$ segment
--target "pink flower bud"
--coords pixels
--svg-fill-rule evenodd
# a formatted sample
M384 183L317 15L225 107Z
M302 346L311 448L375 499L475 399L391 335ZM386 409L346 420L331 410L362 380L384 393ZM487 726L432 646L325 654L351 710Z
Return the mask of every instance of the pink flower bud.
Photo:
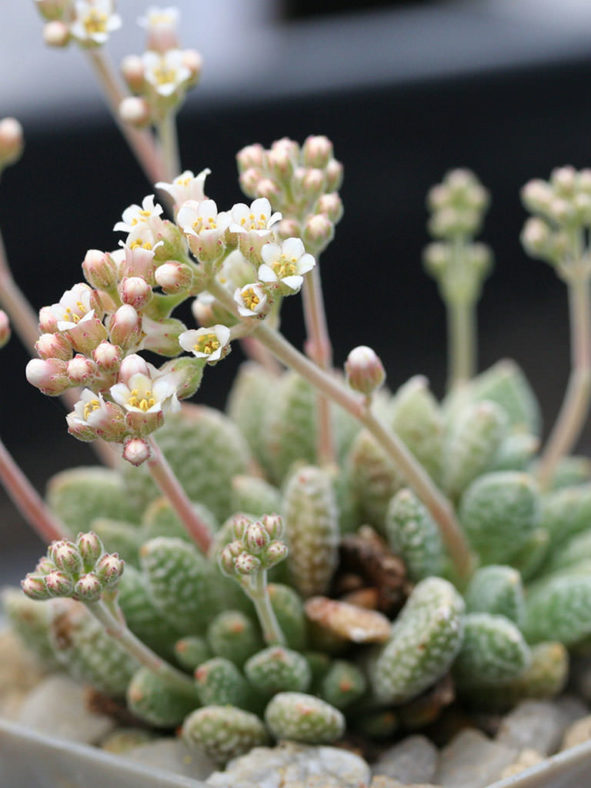
M316 208L317 212L326 214L332 223L335 224L342 218L343 212L343 206L340 196L335 192L321 195L317 203Z
M108 371L110 372L118 369L121 362L121 350L118 346L114 345L107 341L103 341L93 350L93 358L98 367L102 371Z
M260 169L252 167L241 173L239 179L241 188L245 194L251 197L255 197L257 194L258 183L264 178Z
M242 551L242 544L234 542L228 545L220 552L219 559L219 565L222 572L227 575L230 576L234 575L234 566L237 555ZM234 545L238 545L238 553L235 552Z
M301 234L301 228L299 223L296 219L290 218L284 218L276 226L279 235L281 239L294 238L298 238Z
M91 354L94 349L103 341L107 338L107 331L101 320L94 316L93 318L82 320L73 328L68 329L66 333L71 343L75 350L83 354Z
M269 536L273 540L280 539L284 533L284 526L282 517L277 514L266 514L260 519Z
M71 596L74 588L73 580L64 572L56 570L46 575L44 579L46 588L50 596L57 597L67 597Z
M100 579L94 573L90 572L81 576L74 586L74 598L80 601L90 602L99 600L102 594L103 586Z
M93 442L98 436L95 428L80 419L76 412L72 411L66 415L66 420L68 427L68 433L77 439L84 442Z
M307 169L300 182L300 188L303 195L310 201L315 201L323 192L325 188L325 176L323 170L315 168Z
M328 217L325 214L321 213L310 216L307 220L304 228L303 237L305 245L317 250L325 248L332 238L334 234L334 226Z
M39 312L39 328L40 332L53 333L57 332L57 319L51 307L49 306L43 306Z
M14 163L21 157L24 147L23 133L21 124L14 118L8 117L0 120L0 168Z
M57 568L51 559L46 556L42 556L39 560L36 566L35 571L36 574L46 575L53 571Z
M9 319L6 313L2 310L0 310L0 348L4 347L8 342L11 336L11 331Z
M137 346L141 340L142 336L142 318L134 308L128 304L123 304L112 316L109 325L109 335L110 341L126 350Z
M121 282L119 288L120 295L123 302L132 306L135 310L140 310L148 304L152 297L152 288L145 280L140 277L125 277Z
M249 524L244 533L243 540L244 545L250 553L257 555L267 546L270 540L269 535L263 525L259 521Z
M250 575L260 570L261 566L261 561L255 556L247 552L243 552L235 559L234 566L235 572L241 575Z
M45 333L40 336L35 345L35 348L38 354L42 359L57 358L67 362L72 358L73 352L72 347L67 338L64 334L56 333Z
M232 529L234 536L236 540L242 540L246 531L246 530L251 523L251 520L246 516L242 514L236 514L232 519Z
M101 290L110 290L117 282L117 266L110 255L99 250L93 249L87 251L82 267L86 280L91 286Z
M326 191L330 192L337 191L342 184L343 178L343 165L338 161L334 159L331 159L325 169L325 173Z
M325 136L309 136L305 141L302 150L303 161L306 166L323 169L327 166L333 155L333 147L331 141Z
M151 454L151 450L147 441L141 438L132 438L125 443L122 456L127 461L136 466L140 465L150 458Z
M70 29L68 25L59 20L54 20L47 23L43 29L43 37L46 44L51 47L61 48L66 46L69 42L70 38Z
M131 91L135 93L140 93L144 85L145 71L143 62L141 57L134 55L129 55L124 58L121 64L121 72L124 79Z
M52 358L50 359L33 359L29 361L26 367L26 377L29 383L38 388L45 394L52 396L56 396L62 394L71 384L67 374L67 367L66 362L59 359Z
M366 395L370 395L382 385L385 379L385 372L382 364L376 353L370 348L366 346L358 346L350 352L345 363L345 369L348 382L351 388Z
M266 166L272 176L284 182L288 181L291 177L295 169L297 158L293 156L290 146L284 145L278 145L266 153Z
M144 128L150 124L151 120L151 111L150 106L145 99L137 96L127 96L120 102L118 111L120 117L123 122L137 128Z
M104 585L111 586L115 584L122 575L124 568L124 562L117 553L103 555L96 564L95 569L95 573Z
M68 362L67 367L67 374L69 379L72 384L81 386L90 387L98 372L96 364L90 359L78 353L73 359Z
M288 552L288 547L284 542L278 541L273 541L268 546L261 558L263 565L267 568L274 566L287 558Z
M191 286L193 277L192 270L188 265L176 262L169 262L161 265L155 272L155 280L165 293L169 294L173 294L181 292L187 289Z
M203 59L200 53L193 49L188 49L183 51L182 56L182 64L190 71L190 78L189 85L193 86L200 80L203 63Z
M30 573L21 581L21 587L24 593L30 598L36 600L47 600L50 596L47 590L44 577L43 577Z
M75 544L68 540L64 539L52 542L48 549L48 556L53 562L58 570L70 574L76 574L82 571L82 559Z
M92 569L97 561L104 552L104 547L98 535L92 531L85 533L80 532L77 536L76 543L83 562L86 569Z
M244 148L239 151L236 157L239 170L241 173L250 168L262 168L264 163L265 153L264 148L258 143L244 147Z
M256 188L256 196L266 198L272 201L276 201L277 197L281 194L281 190L274 180L270 178L261 178L258 182Z
M148 377L151 377L150 367L143 357L137 354L130 354L124 358L121 364L119 372L119 380L127 384L129 383L129 379L136 373L140 373Z
M271 152L280 151L286 154L295 161L300 160L300 147L297 142L287 137L284 137L273 142L271 146Z

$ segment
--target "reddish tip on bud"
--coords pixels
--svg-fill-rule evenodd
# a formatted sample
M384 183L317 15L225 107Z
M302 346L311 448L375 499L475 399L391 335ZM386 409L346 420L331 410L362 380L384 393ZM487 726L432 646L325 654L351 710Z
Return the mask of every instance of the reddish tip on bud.
M124 303L132 306L135 310L140 310L148 304L152 297L152 288L142 277L125 277L120 284L119 290L121 298Z
M256 197L266 198L271 201L277 198L281 191L281 190L274 180L270 178L261 178L256 185Z
M273 540L280 539L284 533L284 526L282 517L277 514L266 514L260 519L269 536Z
M303 239L306 246L310 246L316 250L325 248L332 239L334 232L334 227L328 216L322 213L310 216L307 220L304 228Z
M270 540L269 535L261 522L257 522L251 523L246 529L243 538L243 542L247 550L251 553L257 555L262 552L264 548L268 545Z
M137 128L144 128L150 124L151 120L151 111L148 102L143 98L136 96L127 96L119 103L119 116L123 122Z
M245 194L252 197L256 196L259 182L263 179L262 171L254 167L250 167L250 168L241 172L239 180L240 180L240 185Z
M75 544L67 540L59 540L51 543L48 549L48 556L53 562L58 570L68 573L79 573L82 569L82 559Z
M250 575L260 570L261 566L261 561L255 556L248 552L244 551L235 559L234 566L235 572L241 575Z
M39 312L39 331L46 333L55 333L57 330L57 320L50 306L43 306Z
M46 588L50 596L57 597L68 597L72 595L74 588L73 580L63 571L56 570L46 575L44 579Z
M338 191L338 190L342 184L343 178L343 165L335 159L331 159L325 168L326 188L328 192Z
M287 558L288 552L288 547L284 542L278 541L274 541L269 544L262 557L262 561L266 568L270 568L274 566Z
M36 566L35 571L36 574L46 575L53 571L57 568L51 559L46 556L42 556L39 560Z
M244 515L240 514L234 515L232 529L236 540L241 540L244 536L246 530L251 523L250 519Z
M124 304L112 315L109 326L110 339L112 343L120 346L124 349L129 349L138 345L141 339L142 331L142 321L141 317L135 309L130 304Z
M382 364L376 353L370 348L366 346L358 346L350 352L345 363L345 369L348 382L351 388L366 395L370 395L375 391L380 388L385 379L385 372Z
M101 290L108 290L116 284L117 280L117 267L114 261L110 255L99 250L91 249L87 251L82 267L86 280L91 286Z
M103 371L112 371L117 369L121 362L121 350L118 346L114 345L107 341L103 341L93 350L93 358L98 367Z
M121 64L121 73L131 91L138 94L143 89L145 74L144 65L141 57L134 55L129 55L124 58Z
M0 310L0 348L4 347L8 342L11 336L11 331L9 319L6 313L2 310Z
M23 132L21 124L14 118L8 117L0 120L0 168L14 163L21 157L24 147Z
M188 289L192 285L193 276L191 268L186 264L175 262L167 262L158 267L155 272L155 279L157 283L166 294L175 294Z
M30 598L36 600L45 600L50 597L45 584L45 578L34 574L27 574L25 578L21 582L21 587L24 593Z
M104 585L111 586L115 584L121 576L124 570L124 562L117 553L103 555L97 563L95 567L95 573Z
M67 367L66 362L55 358L48 359L33 359L27 363L25 372L28 382L38 388L45 394L52 396L57 396L63 393L71 384L67 374Z
M104 552L104 547L98 535L92 531L85 533L78 533L76 542L78 549L84 563L85 568L89 569L93 568L96 562Z
M76 583L73 590L74 594L74 598L80 601L90 602L99 600L103 590L103 585L97 575L91 572L82 575Z
M54 20L47 23L44 27L43 32L43 36L45 43L49 46L59 48L65 47L69 43L70 37L70 30L68 25L59 20Z
M323 169L327 166L333 155L333 146L330 140L326 136L321 135L317 136L309 136L305 141L302 150L303 160L306 166Z
M69 379L72 384L86 387L90 387L96 376L98 370L96 365L92 360L81 354L77 354L74 358L69 361L67 365L67 374Z
M56 333L45 333L40 336L35 345L35 348L38 354L42 359L57 358L67 362L72 358L73 352L72 347L67 338L64 334Z
M262 168L264 163L265 153L263 146L259 144L254 144L245 147L239 151L236 157L239 170L241 173L251 168Z
M343 212L343 205L340 196L335 192L321 195L317 203L316 208L317 212L326 214L333 224L337 223L342 218Z
M135 466L139 466L149 459L151 455L151 450L147 441L141 438L132 438L125 443L122 455L125 460Z

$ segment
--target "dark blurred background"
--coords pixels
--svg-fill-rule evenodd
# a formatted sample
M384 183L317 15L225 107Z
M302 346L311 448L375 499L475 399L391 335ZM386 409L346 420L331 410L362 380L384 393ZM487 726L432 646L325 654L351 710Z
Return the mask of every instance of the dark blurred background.
M344 218L322 260L322 273L336 364L340 365L354 344L371 344L384 360L391 389L420 371L430 379L437 395L442 395L445 379L445 316L434 282L422 272L421 251L426 242L424 197L429 187L454 166L473 168L494 198L482 237L495 251L496 265L479 308L481 369L506 355L517 359L538 392L547 424L551 424L562 397L570 363L565 289L547 265L526 258L518 239L525 216L519 200L519 187L530 177L546 177L555 165L591 166L591 9L587 0L519 0L472 0L468 2L343 2L320 4L302 0L201 3L181 1L183 44L202 50L205 60L202 85L192 93L178 120L183 165L196 171L211 166L207 192L224 208L241 199L233 156L244 145L258 140L266 146L283 135L302 141L309 134L326 134L333 140L336 156L345 163ZM33 3L12 2L14 19L0 31L0 66L14 77L0 85L0 115L18 115L25 127L27 146L22 162L5 172L0 185L0 224L17 279L35 307L58 300L63 291L81 278L80 264L87 248L114 249L118 238L110 230L124 208L152 191L110 120L81 53L73 47L65 52L45 50ZM2 353L0 380L0 435L40 489L53 473L67 466L95 462L91 449L66 435L63 407L25 383L26 354L16 337ZM0 569L4 581L15 580L36 545L0 489L0 533L5 554ZM208 370L197 401L221 407L241 354L237 350L222 364ZM126 26L112 37L113 59L142 50L143 33L132 24L145 5L131 0L118 4ZM290 339L302 341L301 299L286 302L283 325Z

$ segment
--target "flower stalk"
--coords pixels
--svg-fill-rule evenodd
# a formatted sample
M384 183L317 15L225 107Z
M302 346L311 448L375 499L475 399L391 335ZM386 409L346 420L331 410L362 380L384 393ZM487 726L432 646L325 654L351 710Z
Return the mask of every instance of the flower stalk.
M268 590L266 570L261 570L248 577L242 578L241 585L244 591L254 604L262 631L264 640L267 645L286 645L286 640L271 604Z
M165 113L157 127L157 131L165 167L168 179L172 181L181 171L181 166L178 145L178 137L176 125L176 116L173 109Z

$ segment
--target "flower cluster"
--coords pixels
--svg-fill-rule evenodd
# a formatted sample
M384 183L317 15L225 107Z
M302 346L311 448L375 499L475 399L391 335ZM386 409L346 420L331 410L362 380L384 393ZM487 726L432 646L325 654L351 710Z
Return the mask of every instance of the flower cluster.
M237 155L241 186L246 195L268 198L284 217L279 228L280 237L299 237L303 239L307 247L317 254L327 246L334 234L334 226L342 216L343 210L338 191L342 181L343 166L334 158L332 144L325 136L309 136L301 147L296 141L285 138L275 141L267 151L259 144L246 146Z
M238 577L251 576L261 571L269 569L282 561L287 557L288 551L287 545L281 540L284 536L284 527L282 518L277 514L265 515L260 519L254 522L244 515L235 515L233 523L233 533L234 539L221 551L219 561L222 572L229 576Z
M87 48L99 47L105 44L111 32L120 28L122 23L120 16L116 13L114 0L35 0L39 11L46 21L43 35L46 43L51 46L64 47L72 40L82 47Z
M99 537L93 531L86 533L79 533L75 543L65 539L52 542L48 548L47 555L41 558L34 572L27 574L21 585L26 595L35 600L44 600L54 597L70 597L79 601L93 602L101 598L104 591L115 586L124 570L124 563L116 553L106 553Z
M140 56L130 55L123 60L121 68L124 79L133 95L122 100L119 110L123 120L138 127L159 123L169 113L175 110L182 101L188 89L196 85L200 77L202 66L202 58L198 52L191 49L181 50L177 32L179 14L177 9L172 7L166 8L151 7L139 21L140 25L146 29L147 35L146 51Z

